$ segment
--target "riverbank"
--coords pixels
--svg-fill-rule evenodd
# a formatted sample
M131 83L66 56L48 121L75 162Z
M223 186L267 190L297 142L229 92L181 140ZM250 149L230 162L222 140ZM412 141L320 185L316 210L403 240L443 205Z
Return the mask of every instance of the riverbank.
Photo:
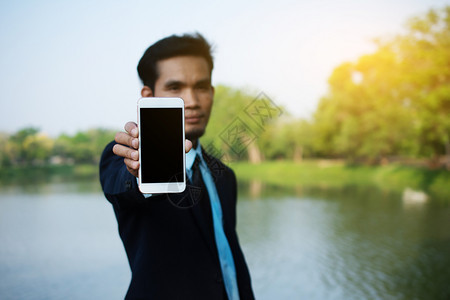
M329 161L308 161L297 163L290 161L269 161L258 164L251 164L247 162L233 162L230 165L236 173L238 180L248 181L255 180L270 184L289 187L300 186L307 186L325 188L339 188L349 186L371 186L376 187L382 190L401 192L408 188L424 192L435 198L445 200L450 202L450 172L443 170L432 170L424 168L397 165L377 166L350 166L341 162L337 163Z
M59 165L43 166L21 167L4 167L0 169L0 185L36 184L52 181L59 181L64 182L72 180L98 180L98 165L83 164L81 165Z
M432 170L424 168L398 165L376 166L349 166L342 162L323 161L317 160L298 163L290 161L268 161L258 164L251 164L247 162L233 162L229 164L235 172L240 181L252 181L256 180L266 184L284 187L294 187L298 186L324 188L342 188L350 186L363 187L375 187L381 190L401 192L408 188L419 191L423 191L434 198L438 198L450 203L450 172L445 170ZM98 166L87 164L83 165L24 167L4 168L0 169L0 185L36 184L51 181L58 181L63 182L73 180L98 180Z

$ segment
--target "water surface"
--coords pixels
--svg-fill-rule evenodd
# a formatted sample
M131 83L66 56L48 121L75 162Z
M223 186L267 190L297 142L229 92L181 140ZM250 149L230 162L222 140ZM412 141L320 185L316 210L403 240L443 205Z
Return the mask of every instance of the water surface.
M387 193L374 189L349 188L337 190L327 190L302 188L290 189L271 187L256 182L249 184L241 183L238 207L238 231L242 247L248 262L257 299L450 299L450 207L432 199L426 203L410 205L403 202L400 195ZM130 279L130 273L123 247L119 238L112 208L102 195L97 182L60 183L0 187L0 299L123 299Z

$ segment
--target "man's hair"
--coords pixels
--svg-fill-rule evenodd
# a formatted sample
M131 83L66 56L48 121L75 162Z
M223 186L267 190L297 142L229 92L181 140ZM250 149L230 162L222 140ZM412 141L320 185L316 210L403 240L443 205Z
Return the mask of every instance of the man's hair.
M211 54L211 46L201 34L196 33L194 34L185 34L181 36L173 35L160 40L148 48L140 60L137 68L140 79L144 85L150 87L153 92L154 92L155 83L159 76L157 66L157 61L179 56L197 56L205 58L207 62L211 72L213 68L213 58Z

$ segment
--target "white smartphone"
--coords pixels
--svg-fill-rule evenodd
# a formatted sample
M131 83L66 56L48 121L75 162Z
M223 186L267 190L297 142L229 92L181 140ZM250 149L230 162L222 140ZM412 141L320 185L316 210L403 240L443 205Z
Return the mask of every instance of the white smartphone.
M152 97L139 99L138 104L139 149L139 159L140 163L139 174L139 188L142 193L179 193L184 191L186 187L185 154L184 101L180 98L162 98Z

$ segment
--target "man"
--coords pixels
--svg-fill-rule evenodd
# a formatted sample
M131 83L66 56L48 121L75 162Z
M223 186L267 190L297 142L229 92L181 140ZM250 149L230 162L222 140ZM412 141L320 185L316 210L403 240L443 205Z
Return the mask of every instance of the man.
M211 84L213 61L209 44L201 35L197 35L171 36L159 41L147 49L138 65L138 73L144 85L141 91L142 97L181 97L185 102L185 110L186 162L187 174L198 172L203 193L197 204L188 208L180 208L170 202L168 195L143 195L138 189L136 178L139 170L138 151L138 129L136 123L128 122L125 126L125 132L116 133L115 141L105 148L100 164L100 179L105 196L113 206L119 227L119 232L125 248L133 276L125 299L230 299L254 299L248 269L236 235L236 179L233 171L202 150L199 139L205 132L213 102L214 89Z

